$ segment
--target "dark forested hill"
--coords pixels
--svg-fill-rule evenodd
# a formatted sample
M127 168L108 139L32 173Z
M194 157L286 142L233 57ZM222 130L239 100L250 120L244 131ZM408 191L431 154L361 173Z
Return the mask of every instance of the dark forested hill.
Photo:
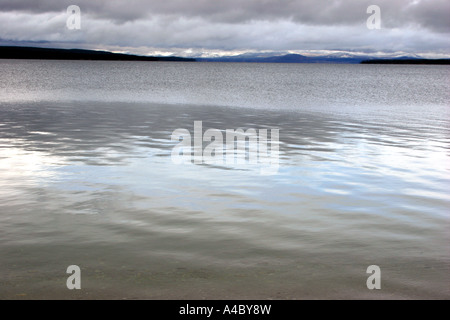
M195 59L190 58L172 57L174 56L164 57L140 56L135 55L115 53L103 51L99 51L78 49L57 49L49 48L27 47L5 46L0 46L0 59L31 59L54 60L97 60L120 61L195 61Z

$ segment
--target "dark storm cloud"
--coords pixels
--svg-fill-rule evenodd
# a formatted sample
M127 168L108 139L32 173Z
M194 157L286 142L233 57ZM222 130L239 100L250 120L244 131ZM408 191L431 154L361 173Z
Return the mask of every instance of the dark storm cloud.
M448 15L450 8L450 0L221 0L128 0L16 0L10 1L0 0L0 41L46 41L50 43L73 43L76 47L121 48L141 48L138 52L145 52L146 48L169 48L217 50L300 50L340 48L345 50L431 52L448 53L450 48L448 42L450 30ZM66 8L70 5L78 5L82 12L82 29L74 33L65 28ZM366 11L369 5L378 5L381 9L382 30L368 30L365 25L369 15Z
M22 0L7 1L0 0L1 11L19 11L39 13L64 10L68 5L75 4L81 7L83 11L99 18L111 19L118 22L130 21L148 18L155 14L165 14L183 17L199 17L207 21L233 23L241 23L256 20L268 20L291 19L296 22L315 25L356 24L365 21L365 11L368 6L374 4L379 6L382 10L384 21L386 27L399 27L411 24L417 24L423 27L438 31L450 31L450 20L448 16L450 9L450 1L446 0L330 0L225 0L218 1L212 0L156 0L152 1L144 0L133 0L129 1L117 0L42 0L38 1Z

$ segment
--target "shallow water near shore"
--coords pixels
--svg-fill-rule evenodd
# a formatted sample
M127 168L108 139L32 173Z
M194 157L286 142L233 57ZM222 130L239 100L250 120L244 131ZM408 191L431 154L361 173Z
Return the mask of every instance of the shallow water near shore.
M450 123L448 84L449 68L440 66L391 66L177 63L33 61L0 61L0 299L271 299L450 299L450 251L449 247ZM258 166L211 165L189 163L175 164L170 157L176 142L170 140L173 131L182 127L194 133L194 121L201 121L205 129L279 129L279 166L276 174L262 175ZM82 273L82 290L67 290L67 266L78 265ZM380 265L382 290L368 290L366 268L371 265Z

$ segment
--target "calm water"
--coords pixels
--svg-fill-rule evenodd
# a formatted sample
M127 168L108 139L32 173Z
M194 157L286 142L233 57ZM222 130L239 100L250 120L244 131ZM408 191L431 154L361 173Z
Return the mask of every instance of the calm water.
M304 299L450 298L450 193L450 151L449 66L306 65L274 64L12 61L0 60L0 299L42 298L188 299ZM194 121L203 121L203 129L279 128L279 171L272 175L261 175L258 165L227 166L172 162L171 153L176 143L171 141L171 132L182 127L193 133ZM66 285L68 265L79 265L82 271L82 290L67 290ZM381 269L381 290L367 290L367 266L378 265Z

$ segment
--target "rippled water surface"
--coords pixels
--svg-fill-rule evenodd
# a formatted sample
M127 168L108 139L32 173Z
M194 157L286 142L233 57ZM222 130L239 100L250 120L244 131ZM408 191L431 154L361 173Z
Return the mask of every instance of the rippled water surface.
M449 207L450 157L449 66L421 66L187 63L31 61L2 60L0 66L0 298L103 298L132 299L151 298L226 299L421 298L450 299ZM171 141L172 131L182 127L194 133L194 121L203 121L203 129L279 129L279 165L277 173L263 176L258 165L214 165L189 163L175 164L170 157L176 142ZM66 285L68 265L79 265L82 271L82 290L67 290ZM382 290L367 290L367 266L380 266Z

